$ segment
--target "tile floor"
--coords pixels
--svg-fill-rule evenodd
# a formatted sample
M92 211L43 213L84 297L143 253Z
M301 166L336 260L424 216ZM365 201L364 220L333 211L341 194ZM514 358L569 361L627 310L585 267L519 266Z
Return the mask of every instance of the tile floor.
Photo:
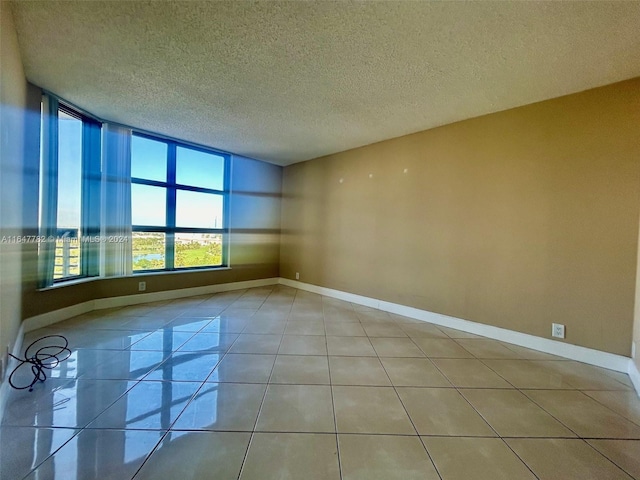
M0 429L0 478L5 479L285 479L477 479L640 479L640 402L625 375L282 286L272 286L117 309L96 311L29 334L26 342L46 334L64 333L74 354L31 392L12 390Z

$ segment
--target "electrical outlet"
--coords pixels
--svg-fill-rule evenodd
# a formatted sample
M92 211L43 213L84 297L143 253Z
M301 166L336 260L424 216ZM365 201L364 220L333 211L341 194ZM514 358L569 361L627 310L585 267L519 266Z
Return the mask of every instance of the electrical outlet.
M299 280L300 276L299 272L296 272L295 278L297 279L295 280Z
M141 281L140 283L139 281L138 290L141 291L145 291L146 289L146 282Z
M561 324L552 323L552 337L561 338L565 338L565 325Z

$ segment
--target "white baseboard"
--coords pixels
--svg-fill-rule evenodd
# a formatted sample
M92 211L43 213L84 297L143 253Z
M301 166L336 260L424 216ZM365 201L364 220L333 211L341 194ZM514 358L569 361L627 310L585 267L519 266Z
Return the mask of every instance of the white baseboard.
M628 374L633 361L628 357L544 338L511 330L470 321L385 301L288 279L281 278L280 283L284 285L381 310L438 325L455 329L551 354ZM636 390L640 393L640 382L636 386Z
M628 374L633 384L638 395L640 396L640 372L636 363L632 359L629 363Z
M127 306L153 302L215 293L278 284L279 278L262 279L204 286L173 290L98 299L85 302L25 319L22 324L26 333L94 310Z
M9 356L4 375L4 377L0 383L0 425L2 422L3 416L5 409L9 391L10 391L11 387L8 380L10 374L13 370L18 365L18 361ZM20 358L23 345L24 333L24 324L22 324L19 329L11 354L16 357Z
M81 303L35 316L26 319L21 323L24 328L24 334L59 322L91 311L95 309L94 305L95 301L91 300L86 302Z

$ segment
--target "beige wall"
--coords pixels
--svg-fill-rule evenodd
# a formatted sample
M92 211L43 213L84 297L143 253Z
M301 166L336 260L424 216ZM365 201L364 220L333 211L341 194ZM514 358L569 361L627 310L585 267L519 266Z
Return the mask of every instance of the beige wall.
M567 342L629 356L632 336L640 198L640 78L589 91L481 117L286 167L284 172L281 259L281 276L293 279L298 271L302 281L549 338L552 322L566 324Z
M640 374L640 233L639 236L639 240L638 253L636 278L635 305L634 311L633 340L632 357L636 368ZM640 396L640 386L635 390L637 390Z
M231 222L230 261L231 269L175 273L164 275L136 275L124 278L97 279L90 282L37 291L33 282L25 289L23 301L24 313L22 317L26 318L94 299L138 294L138 281L146 281L146 293L274 277L279 277L280 197L282 168L271 164L236 156L232 160L231 196L230 215ZM32 250L30 258L25 258L25 265L30 265L32 272L25 272L25 276L35 278L36 252Z
M24 133L26 94L27 86L23 70L16 33L10 8L3 0L0 4L0 194L0 237L20 235L22 222L22 179L24 152ZM0 356L4 367L7 359L6 354L7 346L12 349L19 330L21 315L20 301L21 291L21 245L8 243L0 241Z

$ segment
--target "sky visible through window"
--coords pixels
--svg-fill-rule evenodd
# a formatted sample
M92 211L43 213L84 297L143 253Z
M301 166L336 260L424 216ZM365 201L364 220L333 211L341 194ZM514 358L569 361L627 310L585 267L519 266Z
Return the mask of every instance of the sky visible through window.
M224 157L183 147L176 147L176 184L219 190L224 189ZM177 190L176 224L181 227L204 228L222 228L223 210L222 198L215 195ZM132 177L163 182L167 182L167 143L133 135L132 140ZM137 225L160 226L165 225L166 211L166 192L165 188L133 184L132 189L132 224Z
M59 110L59 119L58 126L59 130L58 159L58 200L57 223L58 228L71 229L79 229L81 224L81 195L82 173L82 134L83 126L82 121Z

